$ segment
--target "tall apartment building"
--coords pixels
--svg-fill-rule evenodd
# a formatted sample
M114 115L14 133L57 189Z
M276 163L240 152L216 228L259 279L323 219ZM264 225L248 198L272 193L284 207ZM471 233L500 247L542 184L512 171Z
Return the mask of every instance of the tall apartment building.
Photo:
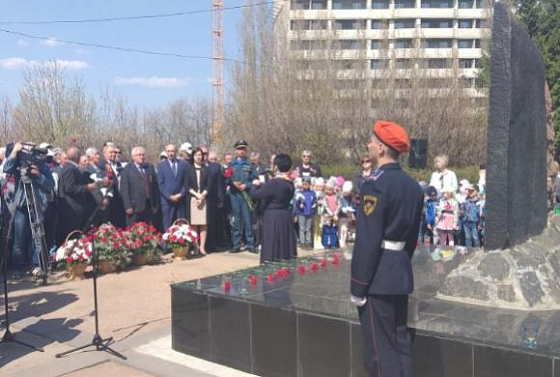
M484 0L286 0L277 2L275 6L275 17L281 25L278 29L287 32L291 47L302 62L313 58L326 49L335 52L330 56L339 61L338 68L342 71L350 71L367 66L367 77L373 79L386 76L389 69L405 79L410 75L421 75L434 83L439 79L452 76L458 77L468 96L477 97L484 96L483 92L477 89L476 78L480 69L484 42L489 36L489 9Z

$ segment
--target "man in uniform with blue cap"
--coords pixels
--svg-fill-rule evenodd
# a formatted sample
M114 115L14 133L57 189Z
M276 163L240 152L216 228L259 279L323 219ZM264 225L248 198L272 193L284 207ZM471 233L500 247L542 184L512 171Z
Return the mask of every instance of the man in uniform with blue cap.
M408 296L413 290L413 277L411 259L417 244L423 201L423 192L418 183L402 170L398 161L400 154L410 151L410 143L406 132L400 125L385 121L379 121L374 125L369 147L371 161L378 167L371 179L364 182L360 193L361 205L357 215L355 244L351 269L351 301L358 306L364 345L364 363L370 376L387 377L412 377L411 337L407 327Z
M238 140L234 145L236 153L236 157L229 166L232 172L229 182L233 222L232 238L233 248L232 252L236 253L241 250L242 231L244 232L246 245L250 252L255 252L255 248L251 217L254 206L248 194L250 188L253 180L257 178L253 167L250 161L248 161L246 156L248 143L244 140Z

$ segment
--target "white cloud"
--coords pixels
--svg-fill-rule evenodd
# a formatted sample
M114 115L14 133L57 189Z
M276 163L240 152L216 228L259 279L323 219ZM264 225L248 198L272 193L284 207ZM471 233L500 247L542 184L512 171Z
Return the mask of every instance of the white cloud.
M55 47L59 45L60 43L57 39L56 37L49 37L49 38L40 42L41 45L49 47Z
M19 39L17 42L18 46L20 46L24 47L29 46L29 42L27 42L27 41L23 39Z
M174 88L187 86L192 80L188 78L166 77L150 76L152 77L124 77L116 76L113 82L117 85L136 85L151 88Z
M20 57L12 57L10 58L0 59L0 68L13 70L25 68L30 68L40 66L52 66L57 65L60 69L72 70L76 71L85 69L89 67L88 63L84 61L74 60L63 60L45 61L41 62L32 60L28 60Z

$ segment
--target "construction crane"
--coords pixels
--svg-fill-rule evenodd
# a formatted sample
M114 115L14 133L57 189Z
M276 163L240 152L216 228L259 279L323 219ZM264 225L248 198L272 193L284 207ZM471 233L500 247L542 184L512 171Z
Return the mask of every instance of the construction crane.
M212 17L213 21L212 36L213 41L212 62L212 71L213 77L212 84L213 88L212 103L212 121L211 140L212 144L219 143L222 141L225 121L224 108L225 99L224 88L224 37L223 22L224 0L212 0Z

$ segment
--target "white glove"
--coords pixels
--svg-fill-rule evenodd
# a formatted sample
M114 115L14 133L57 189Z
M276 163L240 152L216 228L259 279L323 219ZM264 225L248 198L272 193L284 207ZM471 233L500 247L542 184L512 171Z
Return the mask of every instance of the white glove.
M367 298L365 297L358 297L351 295L350 298L351 302L357 306L359 306L360 307L365 305L367 301Z

